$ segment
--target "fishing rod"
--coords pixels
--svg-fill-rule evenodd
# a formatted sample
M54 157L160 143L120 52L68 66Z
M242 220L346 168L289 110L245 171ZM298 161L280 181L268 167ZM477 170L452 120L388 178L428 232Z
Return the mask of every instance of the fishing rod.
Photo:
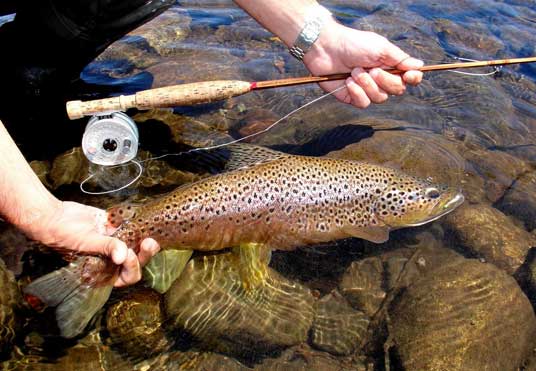
M338 73L329 75L300 77L252 82L237 80L210 81L189 83L141 91L131 95L125 95L83 102L79 100L66 102L67 113L70 119L78 119L83 117L107 112L124 111L130 108L145 109L170 107L192 105L223 100L257 90L346 79L352 75L349 73ZM424 72L504 65L536 62L536 57L452 63L422 66L419 71ZM387 69L386 71L392 74L400 74L407 72L395 69Z
M146 90L130 95L126 95L83 102L79 100L67 102L67 110L69 118L75 119L91 115L82 137L82 150L91 163L107 166L122 164L133 160L138 151L139 135L135 122L123 112L130 108L144 109L170 107L207 103L225 99L257 90L346 79L351 73L339 73L325 76L311 76L253 82L233 80L197 82ZM536 57L525 58L463 62L423 66L419 70L423 72L479 67L505 65L510 64L536 62ZM405 72L397 69L386 69L393 74L401 74Z

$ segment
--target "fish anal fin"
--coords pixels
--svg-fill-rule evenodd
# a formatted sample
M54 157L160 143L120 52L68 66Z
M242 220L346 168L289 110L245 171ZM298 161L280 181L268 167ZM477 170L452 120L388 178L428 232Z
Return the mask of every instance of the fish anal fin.
M354 237L364 239L376 243L383 243L389 240L389 236L390 228L385 225L381 225L377 226L359 227L355 226L345 228L345 232Z
M267 266L271 257L271 250L263 244L257 243L244 243L233 249L234 253L238 256L238 266L240 275L244 289L250 292L265 285L268 274Z
M124 221L132 219L136 216L139 206L131 203L122 203L124 204L119 204L108 209L107 212L108 223L111 227L118 228Z
M156 291L162 294L166 292L175 280L180 276L191 256L193 252L192 250L183 250L167 249L169 250L164 250L155 255L143 269L143 277L147 285Z

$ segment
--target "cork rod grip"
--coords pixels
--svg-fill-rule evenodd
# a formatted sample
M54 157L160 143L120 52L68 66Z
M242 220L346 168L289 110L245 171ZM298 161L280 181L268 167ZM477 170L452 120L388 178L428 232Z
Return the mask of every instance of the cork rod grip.
M222 80L218 81L198 82L146 90L137 93L133 95L114 97L84 102L80 101L69 101L66 106L68 115L70 119L76 119L84 116L113 111L124 111L130 108L146 109L153 108L171 107L185 105L192 105L222 100L249 92L253 86L250 82L235 80Z

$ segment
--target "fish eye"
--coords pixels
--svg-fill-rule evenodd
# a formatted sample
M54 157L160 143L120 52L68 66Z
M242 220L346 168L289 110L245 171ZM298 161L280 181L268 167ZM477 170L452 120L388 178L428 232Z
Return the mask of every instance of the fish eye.
M440 193L438 189L434 188L427 188L425 191L425 196L432 199L436 199L436 198L440 197Z

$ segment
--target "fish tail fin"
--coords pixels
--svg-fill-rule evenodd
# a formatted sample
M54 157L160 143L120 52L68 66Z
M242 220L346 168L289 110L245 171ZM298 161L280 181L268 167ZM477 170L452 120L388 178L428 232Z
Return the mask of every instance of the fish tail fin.
M39 278L27 286L24 290L25 294L39 298L45 304L49 306L56 306L56 320L62 336L68 338L75 337L81 333L95 314L103 307L110 295L119 269L110 261L97 257L80 257L65 267Z

